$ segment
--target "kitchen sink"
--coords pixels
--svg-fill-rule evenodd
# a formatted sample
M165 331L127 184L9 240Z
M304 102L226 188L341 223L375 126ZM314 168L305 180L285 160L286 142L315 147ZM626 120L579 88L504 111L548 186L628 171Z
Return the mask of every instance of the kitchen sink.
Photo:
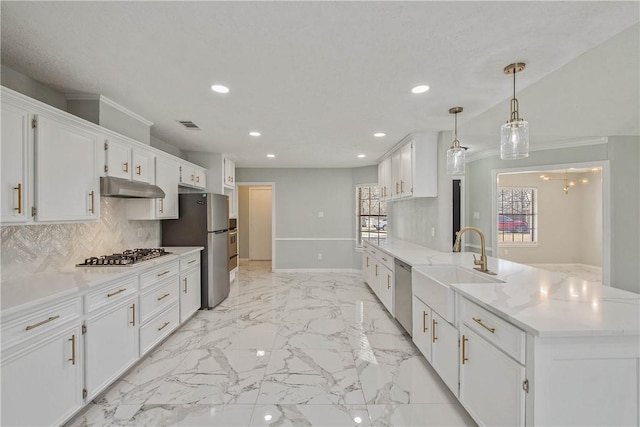
M455 265L441 265L439 266L426 266L413 268L412 273L412 290L415 295L428 305L447 321L453 324L455 315L454 292L450 286L451 284L484 283L505 283L493 276L474 270L465 268Z

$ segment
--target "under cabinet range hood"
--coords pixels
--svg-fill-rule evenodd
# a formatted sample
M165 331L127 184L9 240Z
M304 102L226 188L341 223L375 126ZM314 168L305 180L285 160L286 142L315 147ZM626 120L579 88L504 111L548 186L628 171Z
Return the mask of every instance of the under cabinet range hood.
M112 177L100 177L100 195L104 197L131 198L165 198L165 192L158 186L146 183L127 180L127 179Z

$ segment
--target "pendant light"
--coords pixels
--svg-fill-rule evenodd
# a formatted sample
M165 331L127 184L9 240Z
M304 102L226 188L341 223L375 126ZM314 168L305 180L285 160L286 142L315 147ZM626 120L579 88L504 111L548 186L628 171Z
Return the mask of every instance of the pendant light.
M457 134L457 114L463 111L463 107L454 107L448 110L450 114L454 114L454 139L451 146L447 151L447 173L451 175L460 175L465 173L465 148L461 147Z
M528 122L519 117L518 105L518 101L515 96L515 74L525 69L525 63L518 62L509 65L504 68L504 74L513 74L513 82L514 94L510 104L510 118L506 123L502 125L501 132L501 159L514 159L525 158L529 156L529 129Z

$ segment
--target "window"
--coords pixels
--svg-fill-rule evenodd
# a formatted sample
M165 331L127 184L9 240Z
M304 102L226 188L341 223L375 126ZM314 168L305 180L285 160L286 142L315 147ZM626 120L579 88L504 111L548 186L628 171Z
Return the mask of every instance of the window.
M515 188L499 187L497 201L498 205L497 209L498 215L497 221L498 227L498 244L527 244L536 243L537 239L537 199L536 189L532 188Z
M362 185L356 187L357 210L357 245L361 247L363 239L371 239L379 241L386 239L387 229L387 203L380 200L380 196L379 187L375 185Z

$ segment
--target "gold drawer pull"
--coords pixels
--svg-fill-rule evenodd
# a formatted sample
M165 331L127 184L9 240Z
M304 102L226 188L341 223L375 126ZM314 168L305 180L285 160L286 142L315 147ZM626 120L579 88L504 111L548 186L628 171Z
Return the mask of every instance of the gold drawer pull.
M122 288L112 293L107 294L107 297L111 297L126 291L126 288Z
M89 212L92 214L96 213L95 212L95 205L94 207L95 202L94 198L95 196L95 192L93 191L92 190L89 194L91 203L90 205Z
M18 203L18 207L13 209L18 211L18 214L22 214L22 184L19 183L15 188L13 189L17 191Z
M487 330L492 333L495 333L495 328L488 327L488 326L484 324L480 318L477 318L473 317L472 319L477 323Z
M186 294L188 292L187 287L188 282L186 276L183 280L184 286L184 293Z
M428 314L427 313L426 311L423 311L423 333L426 333L427 329L426 323Z
M170 322L165 322L162 326L158 328L158 331L160 331L164 329L164 328L170 324Z
M432 319L432 343L434 343L437 341L436 332L436 326L438 322L434 319Z
M462 357L462 364L464 365L467 360L468 362L468 358L466 356L466 348L465 343L469 340L464 336L466 335L462 335L461 351Z
M164 199L160 199L160 213L164 213Z
M187 264L191 264L197 261L197 259L192 259L194 260L190 260Z
M72 362L72 365L75 365L76 361L76 337L74 333L69 340L70 342L71 340L71 358L67 360Z
M166 271L165 271L161 273L157 274L157 277L160 277L169 273L170 271L168 270Z
M57 316L52 316L47 319L37 323L33 325L29 325L25 327L27 331L35 328L50 322L59 318L60 318L60 315L55 315Z
M141 165L137 165L139 166L136 166L136 173L137 175L141 175Z
M376 263L375 268L375 276L378 277L378 266Z
M391 287L390 283L391 277L390 275L387 275L387 289L389 290Z
M162 300L170 295L170 293L167 293L163 295L162 296L157 298L157 301L161 301Z

